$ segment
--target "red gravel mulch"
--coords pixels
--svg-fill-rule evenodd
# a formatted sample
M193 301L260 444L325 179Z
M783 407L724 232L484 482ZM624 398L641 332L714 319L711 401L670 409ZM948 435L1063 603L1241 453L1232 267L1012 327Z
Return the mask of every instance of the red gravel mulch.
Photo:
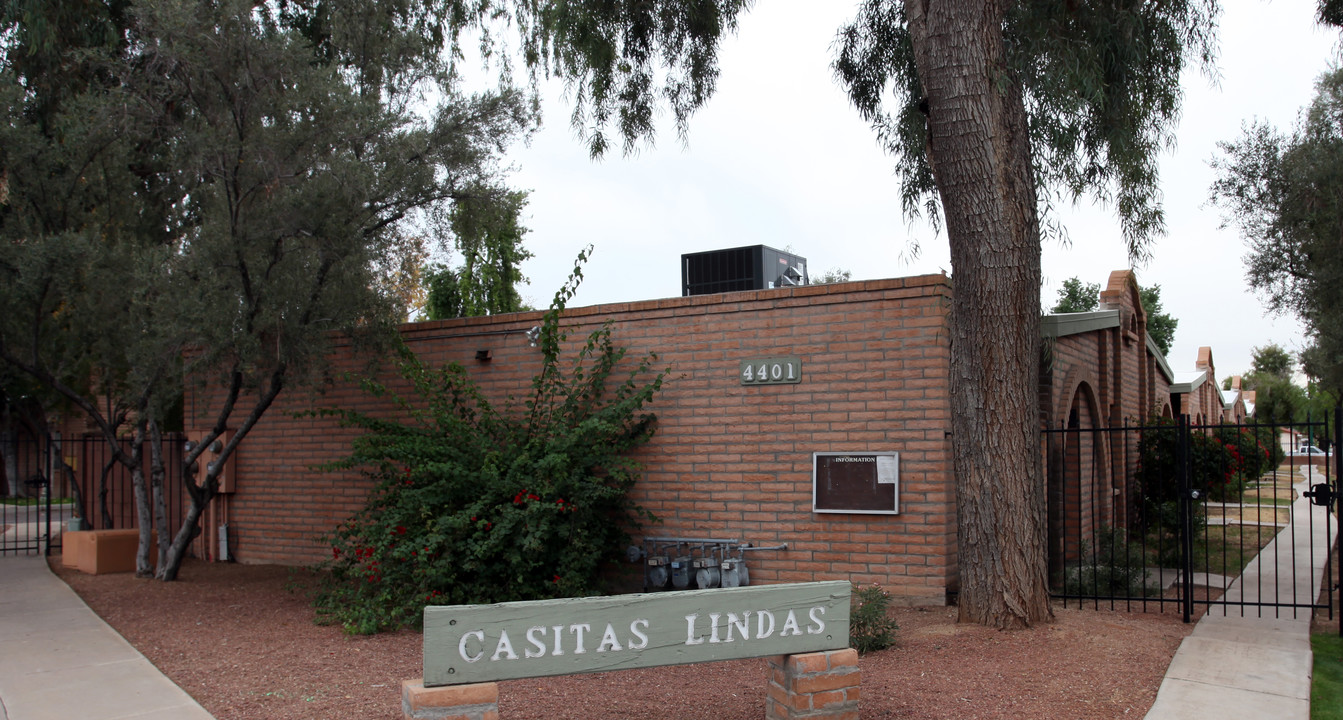
M177 583L138 580L128 574L92 576L61 568L56 558L52 568L101 616L219 720L400 720L400 681L421 676L421 636L411 631L369 636L346 636L339 628L314 625L308 595L315 578L309 571L282 567L186 562ZM1142 717L1150 706L1176 648L1191 629L1174 612L1146 614L1057 608L1055 622L1028 630L1005 632L955 622L955 608L897 608L893 614L900 626L898 646L861 658L863 718L935 719L1054 718L1073 720ZM667 720L756 720L763 716L766 672L763 659L500 682L500 713L504 719Z

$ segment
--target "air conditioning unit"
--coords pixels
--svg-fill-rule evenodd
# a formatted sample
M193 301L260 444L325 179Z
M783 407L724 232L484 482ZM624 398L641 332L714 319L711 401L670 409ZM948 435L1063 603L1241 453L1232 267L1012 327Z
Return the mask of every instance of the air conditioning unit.
M808 284L806 258L762 245L743 247L686 254L682 254L682 282L683 296L750 290L757 290Z

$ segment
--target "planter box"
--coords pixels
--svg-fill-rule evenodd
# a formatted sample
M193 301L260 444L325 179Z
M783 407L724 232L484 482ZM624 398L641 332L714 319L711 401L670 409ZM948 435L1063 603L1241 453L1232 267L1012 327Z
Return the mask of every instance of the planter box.
M66 532L62 536L62 563L64 567L71 567L89 574L102 574L134 571L136 551L138 547L139 533L137 529ZM151 546L151 557L157 553L155 541Z

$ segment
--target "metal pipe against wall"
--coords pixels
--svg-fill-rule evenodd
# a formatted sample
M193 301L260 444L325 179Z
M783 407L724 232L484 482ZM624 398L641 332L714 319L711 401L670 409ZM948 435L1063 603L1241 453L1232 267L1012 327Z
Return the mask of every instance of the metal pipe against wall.
M686 538L662 537L647 537L643 539L645 543L695 544L713 544L740 545L739 539Z

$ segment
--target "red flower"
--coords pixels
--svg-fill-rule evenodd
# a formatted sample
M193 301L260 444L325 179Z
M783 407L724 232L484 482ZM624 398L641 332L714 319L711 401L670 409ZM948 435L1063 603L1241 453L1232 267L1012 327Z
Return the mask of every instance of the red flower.
M333 559L339 559L341 554L340 548L333 546L332 549Z
M559 584L560 582L560 576L558 575L554 575L553 580L554 584Z
M398 525L393 532L393 534L398 535L403 535L408 531L404 526Z

